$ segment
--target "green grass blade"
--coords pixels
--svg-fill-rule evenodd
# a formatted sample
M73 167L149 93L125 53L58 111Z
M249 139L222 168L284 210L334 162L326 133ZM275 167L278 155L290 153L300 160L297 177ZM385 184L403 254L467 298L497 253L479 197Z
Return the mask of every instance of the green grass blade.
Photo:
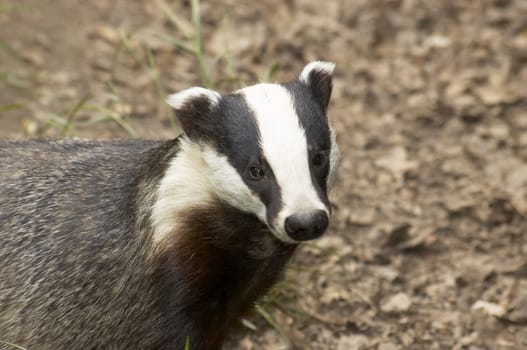
M13 4L3 3L5 4L0 4L0 13L15 12L23 11L31 9L29 8L31 7L27 5Z
M17 74L12 74L14 73L9 74L5 73L0 73L0 81L9 87L14 88L19 90L28 91L31 87L31 83L23 78L23 77Z
M151 50L147 48L146 52L148 68L151 77L156 87L156 89L160 97L164 99L167 96L161 82L160 77L159 71L157 67L157 64Z
M151 51L152 50L147 49L146 53L149 72L152 79L156 87L160 100L160 108L163 112L161 113L168 118L171 126L174 129L178 129L178 125L176 120L173 114L168 108L164 101L167 96L167 94L161 82L160 77L159 71L156 63L155 58Z
M38 119L56 128L62 129L67 121L65 119L57 115L53 114L48 114L45 116L37 116L37 120Z
M163 39L169 42L178 48L188 53L195 55L196 53L193 47L190 46L181 40L178 39L172 36L165 33L159 33L158 35Z
M15 104L0 105L0 113L10 112L11 111L20 109L24 108L24 105L15 103Z
M272 63L263 75L260 80L263 82L267 82L271 81L281 68L280 64L279 62L276 62Z
M158 0L157 3L161 10L166 15L169 20L180 33L182 33L185 38L190 38L192 31L192 26L189 22L184 19L180 17L175 13L167 2L163 0Z
M214 87L211 80L204 60L204 56L202 42L201 20L200 11L200 4L199 0L191 0L192 21L194 29L194 49L196 57L197 58L200 72L202 83L205 87L213 89Z
M13 349L23 350L27 350L27 349L23 347L6 341L0 340L0 344L4 344L8 346L15 348Z
M1 42L0 40L0 50L4 52L10 56L16 59L16 60L23 61L23 57L20 55L18 51L6 42L2 40Z
M90 97L91 96L87 95L77 102L73 108L69 112L64 125L61 132L61 136L66 136L69 134L73 122L78 113L90 98Z
M133 137L137 137L137 133L133 127L120 116L120 115L109 109L101 106L95 105L89 105L85 107L87 108L86 109L94 110L100 112L110 120L114 122L126 131L129 135Z
M285 348L288 349L292 349L293 345L291 341L283 328L279 326L277 322L274 319L265 309L262 305L257 304L255 307L256 312L278 332L282 338L286 343Z

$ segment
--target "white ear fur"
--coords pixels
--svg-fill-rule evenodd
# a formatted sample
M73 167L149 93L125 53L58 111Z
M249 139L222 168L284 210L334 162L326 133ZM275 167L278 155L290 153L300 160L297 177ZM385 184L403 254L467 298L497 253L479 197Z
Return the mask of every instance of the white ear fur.
M319 61L312 61L305 66L300 75L300 81L305 82L303 83L309 84L310 82L310 73L314 71L322 72L327 74L331 76L332 75L335 68L335 64L331 62Z
M205 98L209 100L212 105L217 105L221 99L221 95L216 91L200 87L193 87L177 93L169 95L166 99L166 101L169 105L175 109L182 109L186 103L195 99L200 98Z

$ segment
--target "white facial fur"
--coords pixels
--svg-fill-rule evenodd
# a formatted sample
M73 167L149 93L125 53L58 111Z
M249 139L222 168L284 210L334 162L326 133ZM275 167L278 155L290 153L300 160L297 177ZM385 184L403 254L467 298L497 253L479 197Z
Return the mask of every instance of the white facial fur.
M171 162L161 182L157 192L157 200L152 212L152 221L155 228L153 239L154 245L160 242L172 232L177 230L178 219L177 215L181 210L189 208L195 205L203 205L212 201L216 198L220 198L235 207L248 212L254 213L261 221L265 222L266 207L260 200L245 184L238 173L229 163L226 157L219 154L210 146L194 144L184 140L181 145L181 150Z
M217 196L231 205L244 211L254 213L261 221L266 222L266 207L262 202L247 186L243 181L240 175L230 163L226 157L217 153L214 149L209 146L203 146L202 151L202 155L208 169L207 175L209 179L212 190Z
M305 132L301 127L293 105L292 98L288 90L278 84L259 84L240 90L256 118L261 138L261 146L265 157L270 166L281 189L282 208L273 223L268 223L276 237L287 242L295 242L287 234L284 226L286 218L292 214L317 210L324 210L329 215L329 210L319 198L312 182L308 159L308 150Z
M184 209L191 207L196 204L204 204L212 201L213 195L210 189L210 183L207 177L202 175L206 172L207 168L201 156L201 151L198 145L187 142L182 142L180 151L176 157L172 160L159 186L157 193L157 199L152 211L151 217L154 230L153 240L154 246L157 246L164 238L177 231L178 219L178 214Z

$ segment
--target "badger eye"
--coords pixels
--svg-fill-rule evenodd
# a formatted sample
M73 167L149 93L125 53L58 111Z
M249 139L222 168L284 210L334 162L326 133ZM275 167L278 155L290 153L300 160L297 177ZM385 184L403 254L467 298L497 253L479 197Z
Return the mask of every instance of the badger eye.
M248 170L250 177L254 180L260 180L264 177L265 173L263 169L259 166L255 165L251 165Z
M327 157L326 152L318 152L318 153L314 155L311 159L311 162L314 167L322 167L326 164L327 160Z

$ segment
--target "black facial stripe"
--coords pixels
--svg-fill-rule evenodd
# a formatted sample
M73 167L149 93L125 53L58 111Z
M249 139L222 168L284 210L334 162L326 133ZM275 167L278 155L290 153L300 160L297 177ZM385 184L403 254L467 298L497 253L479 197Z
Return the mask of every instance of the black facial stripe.
M329 202L327 194L327 178L330 170L329 161L327 166L319 170L314 169L311 163L311 159L318 151L327 151L328 158L331 152L331 141L328 120L320 104L316 101L310 88L305 84L299 81L294 81L282 84L290 93L293 99L293 106L298 116L301 127L305 130L308 147L309 163L312 181L314 186L321 201L329 208Z
M305 84L299 81L291 81L293 82L284 83L283 85L290 93L293 99L293 106L298 116L300 125L302 126L306 133L308 145L315 145L323 150L330 150L331 145L328 121L321 106L316 101L309 87Z
M211 113L210 122L213 126L214 130L209 137L219 152L227 156L231 164L241 173L245 170L245 167L250 158L261 153L258 143L259 135L256 121L243 97L239 95L227 95L222 98L219 105Z
M208 138L219 152L227 157L228 161L237 171L246 184L262 201L267 209L267 222L272 222L282 207L281 191L271 168L265 159L261 145L261 140L255 116L241 94L231 94L223 97L218 107L212 111L211 119L215 129ZM266 174L265 178L259 181L252 181L247 173L247 169L254 162L260 163L263 167Z
M261 199L267 208L267 220L270 224L278 214L282 207L281 189L269 163L263 157L262 161L265 165L267 179L265 180L269 182L267 191L262 191L259 195ZM263 155L263 149L262 152Z
M316 191L319 198L325 204L327 208L330 208L329 201L327 193L327 178L329 171L329 164L323 169L319 172L313 169L310 163L311 179Z

